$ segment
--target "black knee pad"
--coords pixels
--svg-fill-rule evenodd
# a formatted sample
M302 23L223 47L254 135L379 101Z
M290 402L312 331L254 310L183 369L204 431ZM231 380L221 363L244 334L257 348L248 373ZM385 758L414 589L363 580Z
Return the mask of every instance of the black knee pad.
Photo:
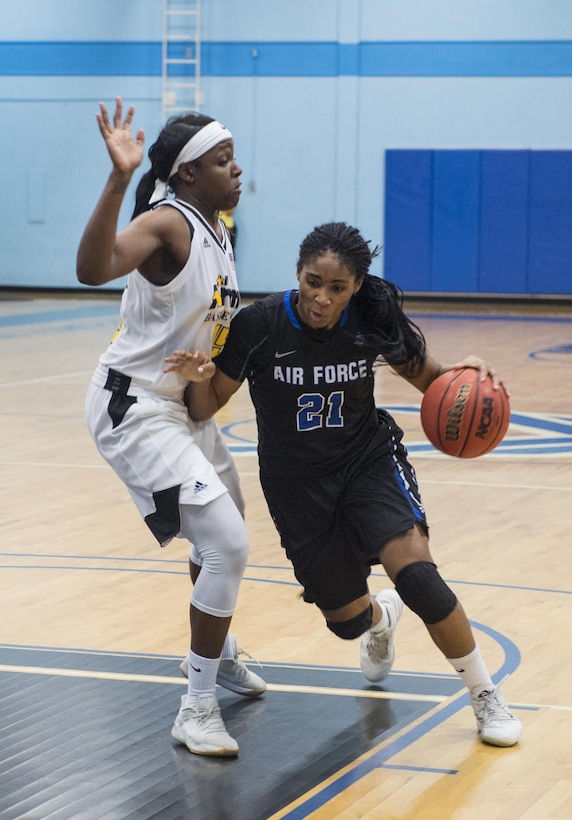
M337 622L326 621L327 627L335 634L339 637L345 640L352 640L359 637L371 627L372 623L372 618L373 608L370 603L369 607L357 616L347 621Z
M445 619L456 608L457 600L455 595L443 580L437 570L436 565L430 562L415 562L403 568L396 576L395 585L397 591L405 604L427 624L435 624Z

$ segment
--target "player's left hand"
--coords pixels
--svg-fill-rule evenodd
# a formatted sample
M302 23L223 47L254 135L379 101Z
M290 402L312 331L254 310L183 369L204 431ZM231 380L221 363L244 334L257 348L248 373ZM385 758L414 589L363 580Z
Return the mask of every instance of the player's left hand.
M499 385L503 385L504 389L508 393L496 369L481 358L475 355L470 355L451 366L451 369L471 368L479 370L480 375L480 381L485 381L488 375L490 376L493 382L494 389L498 389Z

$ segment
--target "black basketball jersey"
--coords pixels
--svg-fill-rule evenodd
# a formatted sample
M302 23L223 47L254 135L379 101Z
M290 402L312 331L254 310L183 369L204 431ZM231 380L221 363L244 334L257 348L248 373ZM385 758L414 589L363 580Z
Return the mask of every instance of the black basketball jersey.
M358 311L351 301L337 325L331 330L312 329L301 322L294 308L296 290L264 298L241 310L233 319L226 343L216 362L221 371L234 380L248 380L258 424L260 466L262 470L313 473L336 469L359 455L377 430L378 420L373 394L374 383L373 366L378 355L368 338Z

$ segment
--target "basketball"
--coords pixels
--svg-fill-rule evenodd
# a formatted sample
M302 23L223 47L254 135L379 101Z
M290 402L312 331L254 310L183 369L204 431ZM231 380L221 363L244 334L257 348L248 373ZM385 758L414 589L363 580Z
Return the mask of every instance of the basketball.
M510 419L510 404L508 395L501 384L495 391L491 376L480 382L480 372L473 368L463 368L446 372L433 381L424 394L421 406L421 423L426 436L437 449L451 456L462 458L474 458L490 452L500 443L508 430Z

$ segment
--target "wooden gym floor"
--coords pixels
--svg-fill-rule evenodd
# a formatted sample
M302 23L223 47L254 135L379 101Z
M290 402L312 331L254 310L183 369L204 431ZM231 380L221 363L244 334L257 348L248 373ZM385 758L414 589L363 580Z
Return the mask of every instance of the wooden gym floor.
M416 617L406 610L397 629L395 668L381 686L370 686L359 671L359 642L341 642L324 628L320 614L299 599L299 590L265 508L257 477L253 412L245 387L218 418L236 457L246 498L251 552L232 629L269 685L265 696L252 702L220 689L219 697L226 724L241 745L238 760L217 760L193 756L171 739L170 729L186 686L177 665L187 650L189 585L184 541L159 550L121 484L98 455L83 422L83 399L90 375L117 322L118 296L40 296L0 293L0 451L2 502L0 561L0 819L53 818L190 818L194 820L346 819L469 820L572 818L572 642L572 574L569 550L572 515L572 315L570 304L534 305L409 303L408 310L427 335L431 352L446 363L473 351L495 363L512 393L511 429L498 450L479 460L455 460L436 453L425 440L418 419L420 395L386 370L378 375L378 397L403 426L429 514L433 551L443 574L465 606L495 681L509 674L502 691L525 727L521 744L509 750L481 745L465 692ZM389 583L380 568L371 575L374 592Z

